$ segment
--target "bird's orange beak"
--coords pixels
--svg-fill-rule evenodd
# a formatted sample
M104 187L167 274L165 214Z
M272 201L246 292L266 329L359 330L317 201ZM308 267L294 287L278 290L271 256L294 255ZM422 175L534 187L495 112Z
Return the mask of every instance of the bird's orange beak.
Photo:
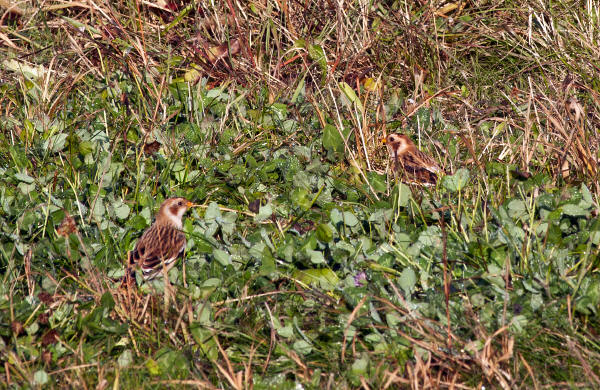
M381 140L382 144L386 144L387 142L386 138L382 138Z
M192 203L194 202L188 201L186 205L188 209L189 208L197 207L200 205L196 204Z

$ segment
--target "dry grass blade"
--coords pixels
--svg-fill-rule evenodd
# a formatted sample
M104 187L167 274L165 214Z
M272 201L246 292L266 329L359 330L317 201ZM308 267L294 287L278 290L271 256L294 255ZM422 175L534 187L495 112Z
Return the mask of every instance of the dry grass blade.
M347 342L347 334L349 327L356 317L357 316L360 309L365 303L367 299L365 295L361 300L356 306L351 313L346 323L345 329L344 330L344 334L342 347L341 354L341 361L344 362L345 360L345 353Z

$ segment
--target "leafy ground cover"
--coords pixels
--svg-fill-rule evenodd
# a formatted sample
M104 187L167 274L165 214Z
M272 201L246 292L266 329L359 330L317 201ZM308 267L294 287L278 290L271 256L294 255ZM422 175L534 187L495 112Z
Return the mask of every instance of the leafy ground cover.
M0 129L0 308L1 378L6 387L135 388L193 387L208 388L596 388L600 386L599 306L600 302L598 190L598 48L600 8L598 2L575 3L503 2L499 3L317 2L258 1L245 4L134 3L130 2L0 4ZM162 281L143 283L134 292L120 288L124 260L164 199L178 194L203 205L187 214L183 228L188 237L187 260L170 271L171 295ZM407 186L390 175L380 138L393 131L407 133L449 172L435 187Z

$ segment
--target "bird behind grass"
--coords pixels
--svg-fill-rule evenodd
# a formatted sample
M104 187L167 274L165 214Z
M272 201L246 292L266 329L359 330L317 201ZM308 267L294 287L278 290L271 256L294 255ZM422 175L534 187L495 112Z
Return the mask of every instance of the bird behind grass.
M186 237L182 229L182 217L188 209L197 205L183 198L177 197L165 200L161 206L154 222L142 235L136 244L134 249L129 255L126 276L135 280L135 269L139 267L145 280L150 280L161 274L170 270L176 263L179 258L183 258L186 246Z
M437 184L438 175L444 173L432 157L417 149L415 145L409 137L403 134L389 134L382 142L386 144L393 169L396 174L400 174L402 181L410 184L433 185Z

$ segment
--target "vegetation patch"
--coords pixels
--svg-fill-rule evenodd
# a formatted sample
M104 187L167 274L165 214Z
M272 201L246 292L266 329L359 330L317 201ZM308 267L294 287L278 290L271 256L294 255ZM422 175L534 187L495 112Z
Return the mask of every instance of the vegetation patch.
M331 1L293 2L282 0L241 3L129 2L0 4L0 362L0 378L6 387L137 388L173 387L283 389L312 388L595 388L600 386L600 321L598 141L600 91L597 76L599 4L504 2L500 4ZM186 256L161 279L123 283L128 254L165 199L179 195L199 205L186 213L182 228L187 238ZM391 133L404 133L445 172L432 187L407 182L395 168L381 139Z

